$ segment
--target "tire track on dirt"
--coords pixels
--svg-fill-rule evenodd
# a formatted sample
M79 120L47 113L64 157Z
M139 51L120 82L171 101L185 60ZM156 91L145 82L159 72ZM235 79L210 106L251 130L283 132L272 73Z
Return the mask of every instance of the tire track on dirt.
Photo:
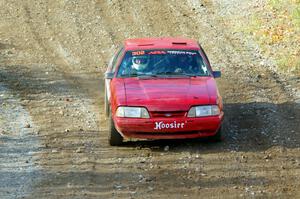
M37 152L40 147L39 139L35 135L36 129L39 129L33 122L28 111L23 107L22 103L17 95L15 95L0 81L0 140L0 197L4 199L14 197L19 198L29 196L34 192L35 181L34 183L30 176L41 171L40 170L39 166L35 164L37 157ZM15 181L12 181L14 178L19 180ZM40 179L36 179L37 182Z
M56 52L49 48L49 44L44 39L48 34L41 35L36 31L38 23L34 24L33 18L30 15L31 12L25 4L24 9L26 13L24 16L29 18L27 21L34 39L42 49L43 53L45 53L50 62L54 63L54 72L52 73L47 72L45 80L48 81L44 86L50 86L50 79L59 73L58 77L63 77L63 83L65 94L61 96L56 94L45 101L41 101L38 97L34 101L27 104L30 112L35 122L39 124L41 129L39 137L41 136L40 143L43 147L38 159L35 163L39 164L45 172L44 174L39 173L32 176L28 176L30 181L31 178L41 178L39 182L36 181L35 188L36 192L32 195L48 193L47 187L40 189L47 184L51 183L52 175L56 175L56 178L61 178L58 171L77 170L74 166L83 164L79 160L78 156L83 155L85 149L87 150L94 145L93 141L98 128L96 123L93 123L96 117L95 115L91 114L94 105L88 98L86 98L79 86L83 83L67 69L69 60L64 57L56 59L60 57L56 55ZM78 122L74 121L70 118L62 117L57 115L65 114L70 108L80 114L81 114ZM33 91L29 89L33 87L39 88L44 92L45 87L40 88L37 82L31 82L32 85L25 91L21 91L21 95L26 99ZM81 128L88 132L94 132L90 139L80 141L79 137L82 137L82 133ZM68 120L78 125L83 126L74 129L67 126L70 122L59 121L59 119ZM54 92L60 90L60 84L54 84L49 90L53 89ZM69 132L73 135L75 142L69 139L64 134ZM47 137L54 132L60 135L55 138ZM67 100L68 105L72 100L72 106L67 108L63 100ZM36 109L39 109L48 112L42 119L41 116L42 112ZM86 167L93 168L94 163L92 164L86 164ZM86 125L86 122L80 118L86 118L90 124ZM80 154L75 153L75 151L82 147ZM41 74L35 74L36 78L40 78ZM12 84L17 83L10 80L8 82ZM32 74L24 73L25 77ZM54 109L48 105L53 104ZM84 74L80 76L84 80ZM83 162L87 161L86 159L82 158ZM58 107L63 107L63 109L57 109ZM57 138L63 139L59 142ZM54 124L58 125L58 128L54 126ZM52 162L48 162L51 157ZM67 142L64 144L61 142L63 141ZM42 93L40 97L44 97ZM68 132L64 129L68 128ZM56 83L57 79L53 80ZM59 160L63 157L62 161ZM71 112L70 114L75 114Z

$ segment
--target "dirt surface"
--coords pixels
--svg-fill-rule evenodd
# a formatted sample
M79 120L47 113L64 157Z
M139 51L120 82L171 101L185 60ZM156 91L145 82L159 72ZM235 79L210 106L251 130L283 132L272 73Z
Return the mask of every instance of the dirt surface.
M232 31L227 22L242 23L252 1L225 0L219 1L157 1L94 0L86 1L0 0L0 163L0 198L179 198L234 198L238 197L281 198L300 198L300 192L300 77L283 77L272 71L271 63L272 57L263 57L255 43L241 33ZM222 70L223 76L218 82L220 91L224 98L225 108L225 140L220 143L210 143L205 140L143 141L134 142L128 141L121 147L109 147L107 140L107 127L103 112L103 85L102 74L111 55L119 43L126 38L151 36L182 36L194 38L200 42L206 51L214 68Z

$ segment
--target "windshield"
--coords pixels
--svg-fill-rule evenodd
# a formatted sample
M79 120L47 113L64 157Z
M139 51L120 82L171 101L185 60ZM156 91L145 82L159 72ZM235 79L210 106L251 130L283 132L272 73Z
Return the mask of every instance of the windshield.
M210 76L210 72L207 66L204 62L198 51L184 50L143 50L139 51L128 51L125 55L119 68L117 76L120 77L128 77L159 76Z

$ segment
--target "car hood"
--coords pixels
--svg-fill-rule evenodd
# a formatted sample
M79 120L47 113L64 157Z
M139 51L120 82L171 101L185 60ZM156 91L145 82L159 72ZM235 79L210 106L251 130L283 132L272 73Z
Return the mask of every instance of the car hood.
M150 111L187 111L190 107L195 105L212 104L216 104L217 93L217 89L215 81L212 77L193 77L189 78L172 78L150 79L128 78L124 79L124 85L127 104L129 106L142 106L146 107Z

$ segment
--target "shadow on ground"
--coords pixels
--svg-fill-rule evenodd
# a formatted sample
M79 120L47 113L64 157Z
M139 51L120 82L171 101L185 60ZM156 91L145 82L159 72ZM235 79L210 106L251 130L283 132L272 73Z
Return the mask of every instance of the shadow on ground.
M271 104L273 103L254 103L246 103L226 104L225 107L224 136L224 140L221 142L213 142L208 139L168 140L140 141L131 141L124 143L124 147L149 147L155 151L163 151L165 146L169 146L171 151L177 152L186 150L208 152L220 152L225 150L244 151L263 151L274 146L280 146L290 148L300 148L300 131L298 123L300 120L300 105L295 103Z

